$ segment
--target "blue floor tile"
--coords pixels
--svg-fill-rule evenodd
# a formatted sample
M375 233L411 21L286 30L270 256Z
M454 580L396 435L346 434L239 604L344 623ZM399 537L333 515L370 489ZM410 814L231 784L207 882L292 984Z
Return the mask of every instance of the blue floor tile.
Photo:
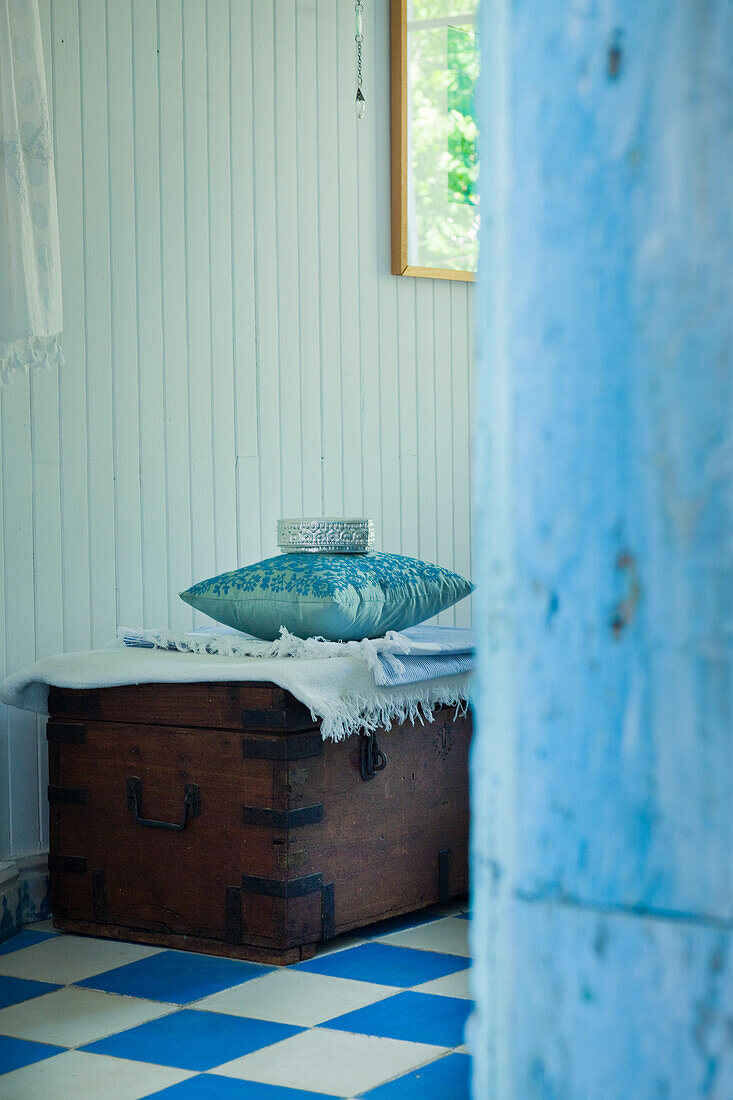
M0 1009L22 1002L59 989L59 985L46 983L0 975Z
M462 1044L465 1023L472 1006L469 1000L414 992L404 992L371 1005L339 1016L323 1022L320 1027L401 1040L454 1048Z
M165 951L160 953L91 977L75 984L97 990L184 1005L269 972L273 968L243 961L176 951Z
M63 1052L61 1047L12 1038L0 1035L0 1074L8 1073L14 1070Z
M320 1093L308 1092L302 1090L238 1080L206 1074L202 1074L148 1096L147 1100L156 1100L165 1098L171 1100L334 1100L333 1096Z
M469 1100L470 1092L470 1057L463 1054L452 1054L363 1094L364 1100L448 1100Z
M215 1013L184 1009L82 1047L85 1051L191 1070L204 1071L299 1033L303 1028Z
M304 963L296 964L295 968L303 971L352 979L404 988L420 984L465 969L468 964L466 958L456 956L371 942L363 945L315 958Z
M17 934L4 942L0 943L0 956L27 947L33 946L47 939L54 938L54 933L37 932L29 930L22 930Z

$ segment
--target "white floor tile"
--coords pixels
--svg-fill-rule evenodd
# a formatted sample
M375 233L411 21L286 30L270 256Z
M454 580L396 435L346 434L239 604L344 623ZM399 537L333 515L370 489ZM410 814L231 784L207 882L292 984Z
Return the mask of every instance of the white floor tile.
M446 1051L441 1047L386 1039L325 1029L314 1029L306 1031L261 1050L225 1064L210 1072L251 1081L319 1092L340 1097L356 1095L436 1058Z
M50 932L59 934L59 930L54 928L52 919L49 919L32 923L24 926L24 929L31 931L42 932Z
M426 924L379 938L379 942L395 945L464 956L469 956L468 937L469 921L454 917L446 917Z
M449 916L456 915L460 913L466 913L469 909L469 902L467 898L464 898L458 902L452 902L440 907L437 911L444 916Z
M159 953L161 949L109 940L67 935L60 935L37 944L0 956L0 974L4 975L62 984L78 981L101 973L107 970Z
M210 996L196 1003L196 1009L200 1009L306 1027L314 1026L336 1016L368 1005L392 995L397 991L392 987L293 970L280 970Z
M415 991L425 993L436 994L449 997L471 999L469 984L469 975L470 971L466 969L413 987Z
M195 1075L188 1071L77 1051L68 1051L0 1077L0 1100L108 1100L137 1100Z
M0 1010L0 1035L68 1047L80 1046L118 1031L129 1028L174 1011L173 1007L136 998L117 996L76 987L67 987L31 1000Z

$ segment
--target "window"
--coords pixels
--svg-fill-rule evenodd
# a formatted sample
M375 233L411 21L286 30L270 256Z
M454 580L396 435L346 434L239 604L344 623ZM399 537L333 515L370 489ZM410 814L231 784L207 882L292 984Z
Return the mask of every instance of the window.
M476 27L477 0L392 0L391 53L392 83L392 269L395 274L471 279L477 267L479 215L477 136L474 97L479 61Z

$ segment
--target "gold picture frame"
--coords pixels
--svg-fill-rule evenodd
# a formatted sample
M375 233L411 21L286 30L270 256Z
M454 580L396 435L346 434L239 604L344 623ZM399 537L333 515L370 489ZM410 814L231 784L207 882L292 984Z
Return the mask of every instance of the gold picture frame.
M411 0L391 0L390 17L391 119L391 232L392 274L399 275L473 282L476 271L447 266L423 266L410 262L410 253L415 251L408 239L411 180L409 176L411 169L409 134L410 106L408 99L410 91L408 8ZM469 7L457 0L456 9ZM431 20L428 25L436 25L440 20Z

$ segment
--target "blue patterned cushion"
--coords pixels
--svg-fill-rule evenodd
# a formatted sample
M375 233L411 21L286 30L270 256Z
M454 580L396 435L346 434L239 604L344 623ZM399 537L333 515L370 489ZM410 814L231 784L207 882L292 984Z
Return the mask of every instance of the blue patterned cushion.
M267 640L277 639L281 626L299 637L320 636L330 640L356 640L382 636L389 630L400 630L424 621L468 595L473 586L460 575L434 565L398 555L371 552L367 554L284 554L202 581L181 594L182 600L219 622Z

